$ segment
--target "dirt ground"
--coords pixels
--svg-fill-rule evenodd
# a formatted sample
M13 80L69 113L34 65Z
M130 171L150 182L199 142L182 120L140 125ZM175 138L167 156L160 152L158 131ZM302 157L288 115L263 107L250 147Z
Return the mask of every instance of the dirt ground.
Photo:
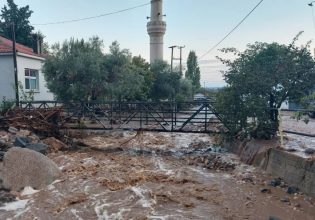
M63 173L62 179L56 181L44 189L24 195L19 195L20 200L10 205L0 208L0 219L40 219L44 220L57 219L75 219L79 220L92 219L188 219L268 219L272 216L282 219L313 220L315 216L314 199L302 194L290 195L286 193L286 188L272 187L267 184L272 178L261 171L240 163L237 157L228 153L224 153L224 149L214 147L213 138L207 135L193 134L115 132L103 134L85 136L83 140L78 138L81 147L75 151L61 152L48 155L59 166Z

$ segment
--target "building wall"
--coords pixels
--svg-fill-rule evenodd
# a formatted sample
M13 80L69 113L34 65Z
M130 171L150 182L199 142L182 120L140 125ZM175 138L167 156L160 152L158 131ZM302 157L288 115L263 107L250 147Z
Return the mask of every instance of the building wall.
M7 100L14 99L15 99L14 82L14 73L13 56L7 55L1 55L0 58L0 103L2 100L4 96Z
M18 74L18 78L21 83L22 83L24 89L25 87L25 68L30 69L39 70L39 91L34 92L34 100L44 101L49 100L54 100L54 95L48 89L46 85L46 81L45 81L43 72L42 71L43 62L42 60L30 58L31 57L18 56L17 58Z

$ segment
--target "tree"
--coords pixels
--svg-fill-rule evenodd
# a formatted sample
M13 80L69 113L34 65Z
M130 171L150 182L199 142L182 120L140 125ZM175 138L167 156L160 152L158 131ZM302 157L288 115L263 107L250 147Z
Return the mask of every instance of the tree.
M24 45L31 47L33 46L33 42L31 34L34 29L35 28L30 25L29 19L32 15L33 11L30 10L28 5L24 7L20 7L20 8L15 4L13 0L7 0L7 5L4 5L2 9L1 8L0 21L0 35L1 35L9 39L12 39L12 24L14 24L15 28L16 41Z
M219 59L228 66L228 70L223 73L228 86L219 93L217 100L217 110L230 127L233 127L232 131L234 134L241 132L246 135L249 134L253 137L271 138L277 130L278 126L278 110L284 101L293 100L297 100L304 96L313 87L315 82L314 61L309 50L309 44L299 49L295 44L298 39L299 34L290 45L284 45L276 43L257 43L249 45L245 52L240 52L232 48L221 50L226 53L232 52L236 57L234 61L229 60Z
M143 77L144 81L144 82L142 85L142 100L146 100L148 99L150 94L150 90L153 84L154 77L153 73L150 69L150 64L144 59L140 56L136 56L132 58L132 65L134 70L132 71L136 72Z
M103 95L107 85L106 81L108 74L104 67L104 56L102 52L102 42L96 36L88 41L71 39L70 41L65 41L62 45L57 44L52 47L52 54L47 58L43 68L48 87L57 97L59 100L68 101L82 101L95 100L99 98Z
M176 96L176 101L189 101L193 95L193 86L191 80L185 79L180 79L180 82L179 91Z
M125 49L121 50L119 46L118 42L113 42L110 46L109 53L103 54L103 43L96 36L88 41L71 39L70 41L65 41L61 47L58 43L52 47L52 52L47 59L44 66L45 77L48 83L48 88L57 95L58 100L69 101L110 100L127 101L134 101L147 99L150 88L152 84L152 74L146 62L141 58L136 58L132 59L129 51Z
M156 61L155 63L151 64L151 71L152 71L154 75L154 79L153 84L151 90L151 95L150 97L154 100L161 100L166 99L170 100L175 99L177 92L178 94L180 84L181 74L180 72L172 72L170 67L166 62L162 61Z
M200 84L200 69L198 63L197 57L195 52L194 51L190 51L187 61L187 70L185 74L185 78L191 80L195 90L199 89L201 87Z
M129 101L142 100L147 99L148 94L152 79L152 74L149 69L149 64L145 62L145 60L140 57L136 57L132 58L131 53L125 49L121 50L118 42L113 42L110 48L110 53L105 55L104 64L105 69L108 73L107 82L108 80L108 86L109 96L106 97L109 99L113 99L122 101L125 100Z

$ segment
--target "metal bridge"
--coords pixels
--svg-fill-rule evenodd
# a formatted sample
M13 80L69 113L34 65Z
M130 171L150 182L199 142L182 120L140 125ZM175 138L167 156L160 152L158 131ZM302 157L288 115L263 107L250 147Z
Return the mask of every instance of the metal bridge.
M219 131L217 127L220 125L220 117L214 109L212 102L208 101L178 102L83 102L79 103L71 102L66 103L53 101L35 101L31 102L20 102L20 107L25 111L60 109L61 113L58 122L63 124L63 128L76 129L107 130L121 129L124 130L140 130L147 131L170 132L210 133Z

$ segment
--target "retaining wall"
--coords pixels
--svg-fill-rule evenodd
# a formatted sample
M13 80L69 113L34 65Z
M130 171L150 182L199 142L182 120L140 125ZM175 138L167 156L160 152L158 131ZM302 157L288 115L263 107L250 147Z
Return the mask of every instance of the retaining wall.
M237 142L232 144L228 144L227 146L231 152L238 154L243 162L259 167L275 177L280 177L284 179L288 184L299 188L303 192L310 195L315 196L315 161L312 159L303 158L282 150L278 148L279 142L274 140L266 141L256 140L258 141L242 142Z

